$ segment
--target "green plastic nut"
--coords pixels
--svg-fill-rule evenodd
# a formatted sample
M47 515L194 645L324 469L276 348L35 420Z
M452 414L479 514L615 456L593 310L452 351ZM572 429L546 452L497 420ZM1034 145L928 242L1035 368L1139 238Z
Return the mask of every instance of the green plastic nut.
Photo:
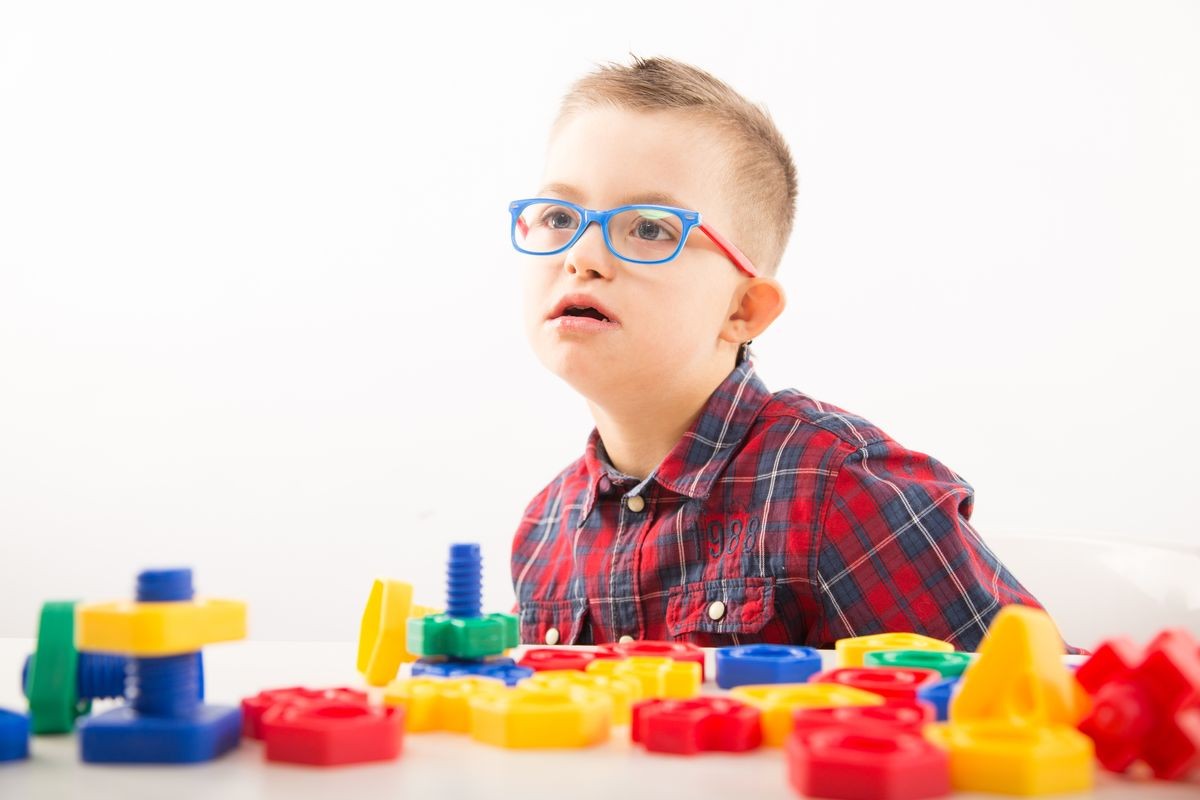
M895 650L868 652L864 658L864 666L885 667L917 668L937 670L944 678L960 676L973 659L971 654L964 652L940 652L928 650Z
M426 656L444 656L454 659L478 659L501 654L507 649L519 645L519 631L517 617L510 614L495 613L477 617L452 617L446 614L438 614L408 620L407 645L410 652Z
M26 691L29 701L32 733L36 734L67 733L73 730L76 718L90 711L91 701L80 701L77 694L77 677L78 655L75 644L75 601L46 602L42 608L39 621L36 649L30 662Z

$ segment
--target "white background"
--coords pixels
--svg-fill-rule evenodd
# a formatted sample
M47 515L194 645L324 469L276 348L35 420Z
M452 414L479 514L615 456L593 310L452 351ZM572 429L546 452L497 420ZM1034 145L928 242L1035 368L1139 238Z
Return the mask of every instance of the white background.
M772 390L792 386L869 418L905 445L935 455L975 485L977 526L1198 543L1196 270L1200 265L1200 3L490 3L475 5L220 2L72 4L2 0L0 13L0 636L31 636L39 603L51 597L128 597L139 567L191 564L201 593L248 599L255 638L352 639L373 577L413 580L420 600L440 604L446 545L465 539L484 544L488 610L509 610L508 541L528 500L581 451L592 423L582 400L535 361L521 334L516 256L508 245L506 201L536 190L546 129L567 84L600 62L663 54L701 65L768 109L792 146L801 177L797 226L779 276L790 295L787 312L756 344L758 370Z

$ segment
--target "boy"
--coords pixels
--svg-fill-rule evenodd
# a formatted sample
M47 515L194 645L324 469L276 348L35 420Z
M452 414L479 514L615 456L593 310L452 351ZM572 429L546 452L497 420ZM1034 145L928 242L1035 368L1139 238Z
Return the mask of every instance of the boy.
M1037 603L991 553L969 524L974 490L954 472L927 455L905 449L868 421L792 389L771 394L755 374L748 346L785 308L784 288L773 277L792 227L797 177L786 143L764 111L700 69L670 60L636 58L630 66L604 66L573 85L552 128L542 188L536 197L511 203L512 243L523 254L526 333L540 361L585 397L596 423L583 453L530 502L513 542L512 567L523 643L578 644L639 639L690 641L707 647L767 641L830 648L837 639L891 630L920 632L973 651L1001 605Z

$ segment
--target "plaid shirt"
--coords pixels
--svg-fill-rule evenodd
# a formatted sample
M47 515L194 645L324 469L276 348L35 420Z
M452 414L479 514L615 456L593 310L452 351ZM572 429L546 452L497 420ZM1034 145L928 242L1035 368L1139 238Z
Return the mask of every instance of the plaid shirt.
M696 421L652 474L642 481L619 472L610 462L595 428L582 457L567 467L530 502L514 539L511 564L523 643L579 644L612 641L622 638L689 641L707 647L768 641L831 648L837 639L888 631L913 631L949 641L962 650L974 650L1002 604L1039 604L995 557L969 523L975 491L961 477L930 456L904 448L867 420L792 389L769 393L748 358L741 361L710 397Z

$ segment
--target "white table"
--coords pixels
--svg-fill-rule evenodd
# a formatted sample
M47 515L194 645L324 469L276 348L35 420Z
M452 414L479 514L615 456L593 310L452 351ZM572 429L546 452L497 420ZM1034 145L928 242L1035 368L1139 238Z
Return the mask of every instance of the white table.
M650 754L628 742L628 728L615 728L611 741L591 749L560 751L514 751L478 744L463 736L441 733L406 734L401 758L394 762L323 769L265 762L260 742L245 740L235 751L210 763L181 766L93 765L80 762L74 735L33 737L29 761L0 763L0 797L4 800L41 800L51 798L152 798L159 800L266 798L446 798L484 798L494 800L518 794L524 798L631 800L646 798L795 799L796 795L788 783L782 750L767 747L747 754L704 754L692 757ZM361 684L355 669L355 643L249 641L212 646L205 650L205 673L208 702L232 705L262 689L296 685L319 687ZM1125 780L1099 771L1094 797L1147 800L1200 797L1200 783L1174 784ZM33 645L29 639L0 639L0 707L22 710L26 707L17 685L22 661ZM998 797L960 793L954 798ZM705 691L718 691L713 683Z

